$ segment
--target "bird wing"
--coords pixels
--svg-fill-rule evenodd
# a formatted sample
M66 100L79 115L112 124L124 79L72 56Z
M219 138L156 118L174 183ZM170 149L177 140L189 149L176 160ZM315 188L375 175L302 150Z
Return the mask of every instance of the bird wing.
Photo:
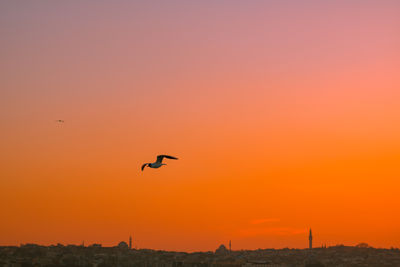
M146 163L142 165L141 170L143 171L147 164L148 166L148 163L147 163Z
M166 155L158 155L157 157L157 161L155 162L160 163L161 163L163 159L164 158L173 159L177 160L178 158L172 156Z

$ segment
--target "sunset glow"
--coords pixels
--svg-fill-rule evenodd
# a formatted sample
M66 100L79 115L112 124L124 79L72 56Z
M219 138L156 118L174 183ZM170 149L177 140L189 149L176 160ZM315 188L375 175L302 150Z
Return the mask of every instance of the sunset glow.
M364 242L376 247L400 247L400 31L400 2L396 1L156 1L131 1L3 1L0 5L0 89L0 212L0 245L18 245L22 243L57 244L101 243L105 246L114 245L132 235L134 247L186 251L209 251L232 240L232 249L280 248L285 247L304 248L308 246L308 231L312 227L315 246L340 244L353 245ZM143 162L152 162L157 154L170 154L180 158L159 169L139 170Z

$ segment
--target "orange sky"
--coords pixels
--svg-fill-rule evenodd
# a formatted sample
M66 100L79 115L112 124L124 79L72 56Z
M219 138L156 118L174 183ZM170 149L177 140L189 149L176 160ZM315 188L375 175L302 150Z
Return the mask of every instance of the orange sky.
M100 2L68 3L49 1L26 3L8 1L0 3L0 74L0 148L0 245L73 243L114 245L132 235L137 248L193 251L212 250L231 239L233 249L279 248L286 247L308 247L308 229L312 226L315 246L340 244L353 245L363 241L377 247L400 247L399 187L400 183L400 49L400 4L396 1L352 1L328 3L317 1L242 2L236 1L201 2L173 1L153 3ZM161 169L140 169L141 163L151 161L161 152L179 157ZM55 123L56 119L65 119L65 124Z

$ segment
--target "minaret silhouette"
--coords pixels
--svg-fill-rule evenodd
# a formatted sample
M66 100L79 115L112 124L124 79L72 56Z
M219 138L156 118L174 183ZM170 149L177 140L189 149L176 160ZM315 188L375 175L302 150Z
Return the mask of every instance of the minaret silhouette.
M312 249L312 231L310 227L309 236L309 249Z
M130 235L129 240L129 249L132 249L132 238Z
M231 239L229 242L229 250L231 253Z

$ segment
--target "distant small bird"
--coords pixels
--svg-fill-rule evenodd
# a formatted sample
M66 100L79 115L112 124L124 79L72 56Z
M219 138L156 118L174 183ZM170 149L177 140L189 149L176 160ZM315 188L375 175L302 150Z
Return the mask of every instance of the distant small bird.
M142 165L141 170L143 171L146 166L150 167L151 168L158 168L162 166L163 165L168 165L161 162L164 158L178 160L178 158L172 156L166 155L158 155L157 157L157 161L153 163L146 163Z
M63 123L64 123L64 120L56 120L56 122Z

